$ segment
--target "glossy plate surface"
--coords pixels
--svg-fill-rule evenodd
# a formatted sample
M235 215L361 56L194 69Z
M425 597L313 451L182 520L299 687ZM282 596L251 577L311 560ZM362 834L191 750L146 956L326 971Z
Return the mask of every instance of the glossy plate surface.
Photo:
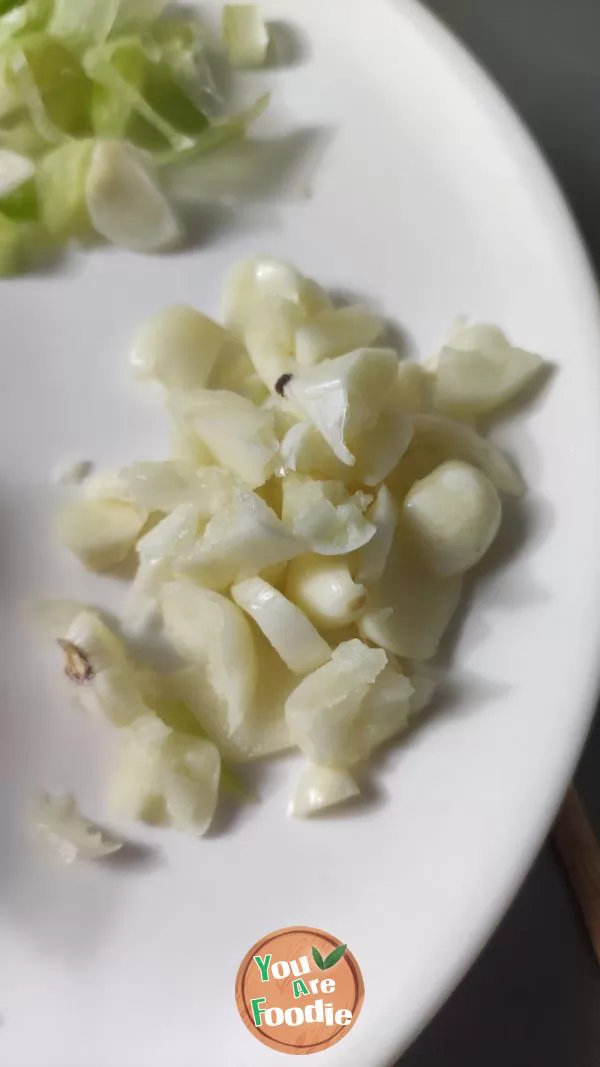
M363 971L366 993L362 1015L349 1037L323 1055L330 1067L387 1067L457 981L499 918L539 847L583 741L593 708L600 641L599 392L600 327L594 282L572 222L541 158L505 102L457 44L412 0L279 0L266 6L269 16L298 28L303 45L295 65L270 74L276 106L291 124L333 131L311 199L295 204L218 212L202 247L167 257L146 258L104 249L76 257L53 272L1 283L2 385L0 392L1 731L0 880L0 1065L9 1067L256 1067L279 1062L275 1054L252 1039L236 1014L234 986L237 967L250 946L271 930L299 924L322 928L348 942ZM22 618L22 602L41 594L71 596L117 607L124 595L118 584L84 576L50 536L54 464L84 457L103 465L166 454L167 427L154 396L128 382L127 341L141 317L170 302L189 302L215 314L222 277L232 260L261 250L290 259L325 285L373 301L406 332L411 348L426 355L440 343L453 316L464 313L502 325L517 342L554 360L559 369L532 408L505 423L496 435L519 460L532 492L507 534L515 550L479 583L454 651L452 689L441 711L379 763L372 802L342 817L304 823L285 819L286 797L298 765L292 757L270 765L258 778L263 801L202 842L141 829L135 838L159 847L157 859L124 866L59 869L24 838L22 809L31 788L73 789L87 810L100 818L111 737L68 707L56 678L56 661L33 638Z

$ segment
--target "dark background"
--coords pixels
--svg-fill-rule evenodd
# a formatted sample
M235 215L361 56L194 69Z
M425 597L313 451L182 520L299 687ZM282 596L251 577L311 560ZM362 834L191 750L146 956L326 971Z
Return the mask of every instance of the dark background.
M551 845L547 844L503 923L462 984L401 1061L401 1067L600 1067L600 970L593 955L563 871ZM542 146L571 204L600 275L600 0L427 0L428 7L462 40L499 83ZM576 782L597 833L600 837L600 720L598 716L577 773Z

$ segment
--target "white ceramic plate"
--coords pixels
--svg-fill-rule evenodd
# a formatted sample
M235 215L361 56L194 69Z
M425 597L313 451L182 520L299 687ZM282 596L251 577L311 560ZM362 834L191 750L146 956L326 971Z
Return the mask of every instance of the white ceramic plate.
M367 999L353 1033L326 1055L328 1065L383 1067L393 1060L456 983L507 905L541 843L583 740L593 705L599 642L599 323L594 281L565 206L538 153L503 100L457 44L412 0L278 1L268 12L301 28L307 55L274 77L276 98L296 123L329 127L336 133L309 202L221 219L204 248L166 258L143 258L102 249L46 275L1 283L3 367L0 400L2 771L1 827L0 1064L4 1067L256 1067L279 1061L251 1038L237 1016L233 995L236 970L245 952L263 934L286 925L305 924L327 929L349 943L363 970ZM519 459L531 488L514 555L480 584L456 648L453 700L381 764L377 801L341 818L304 823L285 820L285 803L295 761L276 763L260 778L264 801L204 842L141 830L138 839L161 843L161 862L121 868L58 869L23 840L22 805L32 786L75 789L86 809L101 815L108 735L65 707L52 661L32 640L19 611L23 601L44 591L117 605L124 593L116 586L83 575L50 538L51 468L57 461L88 456L101 463L164 455L167 431L153 400L127 383L126 340L141 317L167 302L188 300L214 313L225 268L237 257L262 249L289 258L326 285L376 299L425 355L439 343L452 317L461 312L500 323L523 345L554 359L560 369L531 412L514 419L499 435Z

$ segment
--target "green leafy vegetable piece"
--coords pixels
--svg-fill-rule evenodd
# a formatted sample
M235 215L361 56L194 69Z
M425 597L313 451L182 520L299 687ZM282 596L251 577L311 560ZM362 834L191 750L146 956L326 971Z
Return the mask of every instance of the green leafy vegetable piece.
M343 956L347 949L347 944L343 944L338 946L329 953L325 959L323 965L323 969L329 969L336 965Z
M37 179L37 188L41 217L47 231L53 237L65 239L85 231L89 225L85 200L85 181L90 161L93 143L91 139L79 141L70 141L50 151L39 164Z
M147 144L147 138L127 128L134 115L145 122L144 129L159 133L162 143L177 151L192 147L194 143L193 137L176 123L181 121L189 127L189 108L194 106L186 96L186 110L184 118L182 100L185 95L174 80L168 69L158 73L160 54L147 48L137 38L124 38L116 42L89 51L84 58L84 67L91 80L104 91L103 108L100 103L95 89L93 102L94 109L93 120L96 131L106 136L122 136L127 132L128 138L142 147L155 147ZM106 101L110 101L119 128L106 128L111 120ZM208 124L207 118L198 111L197 128L202 129ZM152 100L145 95L149 86ZM104 126L98 130L99 121Z
M17 222L0 214L0 277L5 277L14 274L19 269L22 249L21 230Z
M149 105L175 128L191 135L196 135L208 126L208 119L176 80L169 68L158 62L148 63L144 85L144 95Z
M13 122L6 122L5 128L0 130L0 146L26 156L33 159L47 150L47 143L39 134L29 119L18 119Z
M10 40L14 40L27 34L43 30L46 26L52 11L53 0L21 0L21 2L4 4L0 9L0 47Z
M210 62L214 42L195 15L176 10L165 15L169 0L0 0L0 148L28 158L38 169L34 179L18 188L3 188L0 209L3 216L3 272L8 270L25 235L27 241L62 241L93 229L115 244L115 231L103 222L112 214L104 202L99 223L96 182L93 206L85 182L91 175L95 139L101 157L106 142L145 152L137 156L139 167L176 165L181 161L198 159L222 145L244 138L247 128L268 105L266 95L240 114L223 117L223 102L213 79ZM245 7L242 19L251 15L252 31L247 42L255 51L266 30L252 6ZM152 237L136 232L136 250L158 247ZM116 197L123 194L123 181L114 184ZM16 232L12 223L27 226L27 234ZM145 225L145 214L138 211L139 232ZM127 238L116 242L134 248Z
M192 161L233 140L239 139L244 137L249 126L261 116L268 106L270 99L270 94L263 94L253 105L236 115L215 122L196 137L193 143L188 149L179 152L169 151L158 154L156 161L159 165L167 166Z
M6 217L16 221L36 221L39 216L39 206L36 183L32 178L9 195L3 198L0 203L1 210Z
M319 969L324 970L325 968L325 963L321 954L317 948L314 945L311 950L313 958Z
M115 31L121 31L135 29L142 29L156 21L163 13L168 4L168 0L120 0L115 25ZM71 0L73 4L79 0Z
M160 16L166 6L167 0L54 0L54 7L49 29L54 37L69 39L79 39L86 42L104 43L113 32L130 31L134 29L140 29Z
M159 22L147 30L146 37L156 47L160 49L161 59L175 75L195 82L199 81L197 66L203 51L204 44L197 19L179 15ZM214 92L212 77L207 77L202 70L204 77L199 80L206 80Z
M135 111L135 97L130 90L141 93L147 59L136 41L124 41L112 46L108 56L118 78L94 77L97 52L87 57L88 68L92 73L93 86L91 104L91 121L94 133L102 137L117 138L126 137L129 124ZM119 78L125 79L128 87L124 91Z
M53 13L49 26L49 30L53 37L86 41L104 42L108 37L114 25L122 0L104 0L100 3L96 0L55 0Z
M8 70L5 76L8 86L16 93L29 112L32 121L41 137L49 142L60 142L67 135L76 137L89 133L89 113L92 86L76 56L60 42L54 41L42 32L12 44Z

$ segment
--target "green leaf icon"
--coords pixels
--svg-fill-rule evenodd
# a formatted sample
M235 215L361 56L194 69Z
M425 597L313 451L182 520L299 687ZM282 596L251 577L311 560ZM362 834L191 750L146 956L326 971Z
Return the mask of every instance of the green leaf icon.
M311 950L313 958L319 969L324 970L326 965L321 954L317 948L314 945Z
M343 956L347 948L347 944L342 944L335 948L324 960L322 969L329 969L336 965Z

